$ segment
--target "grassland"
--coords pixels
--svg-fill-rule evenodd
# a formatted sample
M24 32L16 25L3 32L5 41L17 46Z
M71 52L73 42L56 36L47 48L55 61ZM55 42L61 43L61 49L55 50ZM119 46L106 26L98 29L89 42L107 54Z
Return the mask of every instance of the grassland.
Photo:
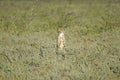
M95 0L93 2L85 0L79 0L81 1L73 0L60 0L62 1L54 0L49 1L47 0L28 0L24 1L24 0L19 1L15 0L1 0L0 3L0 80L120 80L120 16L120 5L119 0L104 0L99 1ZM63 26L65 30L66 41L66 45L65 49L61 51L56 49L56 34L57 36L56 27Z

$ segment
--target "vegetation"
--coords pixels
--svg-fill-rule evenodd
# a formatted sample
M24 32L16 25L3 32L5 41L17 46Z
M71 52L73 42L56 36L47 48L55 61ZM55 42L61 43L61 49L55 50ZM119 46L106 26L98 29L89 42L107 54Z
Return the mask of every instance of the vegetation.
M0 80L120 80L120 22L120 5L119 0L93 0L93 2L86 0L28 0L20 0L22 1L16 0L1 0L0 3ZM65 49L61 51L56 49L56 37L57 33L56 28L60 26L63 26L65 30L66 41L66 45Z

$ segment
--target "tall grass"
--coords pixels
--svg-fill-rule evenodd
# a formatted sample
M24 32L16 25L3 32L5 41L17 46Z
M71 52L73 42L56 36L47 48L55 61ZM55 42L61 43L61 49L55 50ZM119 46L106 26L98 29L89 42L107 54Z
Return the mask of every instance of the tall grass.
M99 1L96 0L92 2L85 0L86 1L80 0L81 1L75 0L68 0L60 1L56 0L52 1L48 0L22 1L11 0L1 1L0 2L0 80L119 80L120 78L120 23L119 25L120 19L120 5L118 0L112 1L113 0ZM63 26L65 30L66 42L66 48L62 51L56 50L56 27Z

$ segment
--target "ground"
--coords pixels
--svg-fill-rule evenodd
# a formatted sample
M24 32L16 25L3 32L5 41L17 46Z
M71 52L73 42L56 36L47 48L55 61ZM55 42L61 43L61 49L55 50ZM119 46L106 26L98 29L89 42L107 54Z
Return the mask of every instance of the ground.
M119 2L110 2L104 3L95 1L96 4L84 2L79 3L73 0L65 0L62 2L57 1L59 0L54 0L49 2L45 1L18 1L14 0L12 1L0 1L0 20L1 18L0 25L0 80L120 80L120 26L119 22L120 22L119 14L120 10L120 6ZM65 30L66 44L64 50L57 50L56 45L57 27L63 26Z

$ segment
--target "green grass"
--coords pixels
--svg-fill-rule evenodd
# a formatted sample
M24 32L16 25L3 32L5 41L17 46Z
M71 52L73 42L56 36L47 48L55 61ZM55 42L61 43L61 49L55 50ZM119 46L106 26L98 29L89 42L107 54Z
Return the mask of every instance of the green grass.
M25 1L8 0L4 1L0 1L0 80L120 80L120 22L120 6L119 1L107 2L111 0L99 1L95 0L94 2L88 2L87 0L83 1L71 0L58 1L58 0L49 1L45 0L37 1ZM66 48L62 51L56 49L56 34L57 36L56 27L63 26L65 30L66 42Z

